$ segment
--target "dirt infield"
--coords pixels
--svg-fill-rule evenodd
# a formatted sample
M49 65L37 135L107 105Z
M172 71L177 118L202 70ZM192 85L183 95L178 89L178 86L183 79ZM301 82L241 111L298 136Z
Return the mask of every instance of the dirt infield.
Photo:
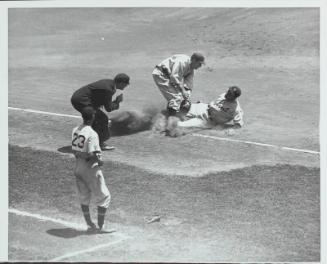
M109 141L118 148L113 152L108 152L104 153L104 159L135 166L148 171L165 175L180 175L197 177L202 176L210 172L229 170L235 168L241 168L256 165L273 165L287 163L287 164L302 165L310 167L319 167L319 155L292 151L282 150L278 148L272 148L234 142L222 141L209 138L192 136L191 134L178 138L170 138L163 135L149 131L145 131L137 134L111 137L113 138ZM79 124L80 119L29 113L18 111L9 111L9 125L11 128L9 132L12 144L19 146L25 146L43 150L57 151L64 153L70 150L70 140L68 136L71 132L71 127ZM246 130L241 130L232 137L225 136L224 131L218 131L206 131L198 132L203 135L214 136L222 136L226 138L237 139L247 139L242 135ZM24 137L20 136L22 132L21 127L24 127ZM286 143L286 146L294 146Z
M9 88L8 92L9 152L9 260L51 261L172 262L320 262L320 225L319 64L319 8L313 8L109 8L79 8L21 9L9 9ZM109 114L112 119L134 111L142 115L149 109L163 109L166 105L151 77L152 68L164 58L176 53L190 54L195 51L204 52L207 64L196 72L192 101L210 102L231 85L239 85L243 91L239 101L245 113L245 127L232 134L220 129L197 131L201 136L188 135L178 138L170 138L150 130L151 126L147 126L138 133L117 133L108 141L117 148L114 152L105 152L104 172L113 198L106 222L118 232L110 234L86 235L76 193L75 181L72 172L74 160L70 152L71 129L82 121L70 115L79 115L70 104L70 97L73 91L84 85L103 78L112 78L116 73L125 72L131 76L131 84L124 92L124 101L120 110ZM146 218L160 215L160 221L147 225ZM305 149L313 152L294 151L289 149ZM243 142L257 142L263 145L247 144ZM235 141L218 140L222 137Z

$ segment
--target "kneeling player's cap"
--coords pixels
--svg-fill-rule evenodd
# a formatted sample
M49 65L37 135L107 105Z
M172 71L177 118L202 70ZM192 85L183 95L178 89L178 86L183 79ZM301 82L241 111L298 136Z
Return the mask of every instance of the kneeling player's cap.
M82 118L86 120L88 120L92 119L93 116L96 112L93 107L87 106L88 107L84 107L82 110Z
M127 74L123 73L120 73L116 75L114 79L115 82L118 83L124 83L129 84L130 78Z
M195 59L197 61L202 63L200 64L205 64L205 59L204 55L203 55L200 53L196 52L192 54L191 59Z

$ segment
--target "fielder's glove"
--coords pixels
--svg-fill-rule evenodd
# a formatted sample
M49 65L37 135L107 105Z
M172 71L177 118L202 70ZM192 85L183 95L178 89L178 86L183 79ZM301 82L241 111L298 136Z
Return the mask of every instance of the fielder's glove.
M184 99L181 103L180 109L181 111L186 113L190 110L191 106L191 102L187 99Z

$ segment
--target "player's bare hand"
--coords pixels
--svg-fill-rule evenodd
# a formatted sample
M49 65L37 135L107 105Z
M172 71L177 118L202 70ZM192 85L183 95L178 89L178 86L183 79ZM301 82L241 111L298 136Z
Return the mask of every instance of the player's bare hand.
M208 107L208 111L207 111L209 116L211 116L212 115L214 110L215 110L210 104Z
M115 100L118 104L119 103L123 101L123 94L121 94L117 96Z
M119 109L119 102L114 101L113 103L112 101L111 107L111 111Z
M99 166L102 166L104 163L102 158L102 154L100 153L95 153L97 160Z

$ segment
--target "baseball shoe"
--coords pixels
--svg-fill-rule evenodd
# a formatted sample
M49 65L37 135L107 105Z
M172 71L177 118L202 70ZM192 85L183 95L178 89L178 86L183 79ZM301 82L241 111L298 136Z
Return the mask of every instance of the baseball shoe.
M98 233L112 233L117 231L114 229L109 229L105 228L105 225L101 226L103 227L100 227L97 229Z
M98 230L95 224L93 222L90 226L89 224L86 232L89 233L96 233Z
M106 151L113 150L116 148L113 146L109 146L105 143L102 143L100 146L102 151Z

